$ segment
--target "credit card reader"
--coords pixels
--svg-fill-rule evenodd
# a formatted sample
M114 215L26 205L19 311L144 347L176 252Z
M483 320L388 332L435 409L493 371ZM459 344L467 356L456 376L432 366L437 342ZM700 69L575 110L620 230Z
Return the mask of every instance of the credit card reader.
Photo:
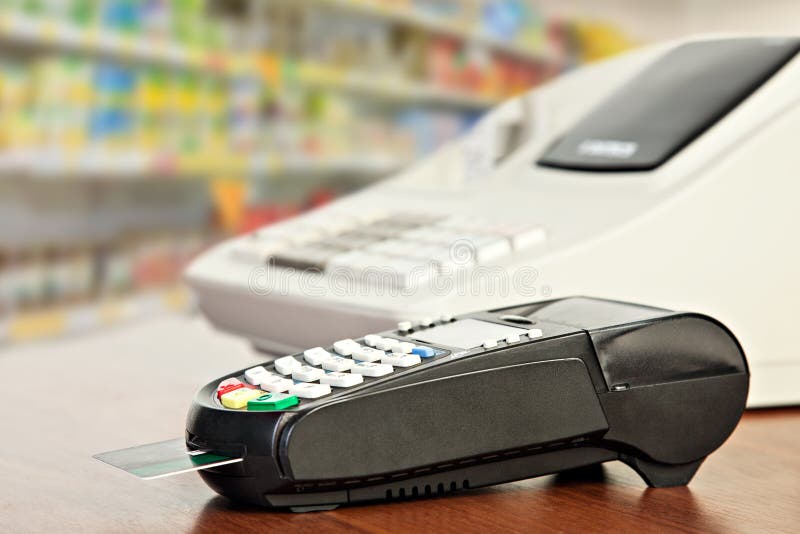
M250 503L299 511L331 508L342 504L426 496L513 481L614 460L629 464L652 487L687 485L704 459L727 439L742 416L748 392L749 372L742 348L728 328L708 316L592 298L573 297L400 325L395 329L310 349L213 380L197 393L188 417L185 437L188 448L244 460L199 471L204 481L219 494Z

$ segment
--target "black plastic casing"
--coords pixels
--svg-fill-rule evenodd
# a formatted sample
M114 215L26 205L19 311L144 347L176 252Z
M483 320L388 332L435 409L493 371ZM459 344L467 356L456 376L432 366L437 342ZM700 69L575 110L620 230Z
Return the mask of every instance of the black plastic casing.
M750 376L741 346L729 330L710 317L612 301L577 297L471 314L461 317L542 330L543 336L487 349L464 350L449 346L441 356L383 377L280 412L250 412L224 409L215 398L217 380L198 391L187 419L187 446L245 459L241 462L199 472L212 490L236 500L297 510L318 509L347 503L429 495L511 481L619 459L634 468L650 486L686 485L706 456L720 446L732 432L744 411ZM405 339L398 331L389 331L384 336Z

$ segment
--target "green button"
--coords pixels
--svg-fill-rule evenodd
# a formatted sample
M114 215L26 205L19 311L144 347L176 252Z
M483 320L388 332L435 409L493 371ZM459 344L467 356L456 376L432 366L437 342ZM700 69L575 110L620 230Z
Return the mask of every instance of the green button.
M299 404L298 398L294 395L290 395L283 393L270 393L248 401L247 408L250 411L267 411L282 410Z

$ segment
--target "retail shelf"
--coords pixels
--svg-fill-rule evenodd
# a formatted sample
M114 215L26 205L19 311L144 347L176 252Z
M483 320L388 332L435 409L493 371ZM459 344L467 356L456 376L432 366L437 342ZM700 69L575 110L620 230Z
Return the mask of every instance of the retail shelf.
M412 161L404 158L399 158L388 155L381 155L375 154L356 157L350 156L310 158L306 157L290 157L286 158L274 154L256 158L251 161L250 171L253 176L302 175L302 174L317 175L331 174L336 175L382 177L390 173L401 169Z
M44 339L86 332L100 327L113 325L147 317L160 313L189 311L193 306L193 300L188 290L181 286L176 286L167 289L153 290L127 296L105 299L92 303L60 307L44 310L18 313L5 318L0 318L0 342L5 344Z
M66 50L84 54L118 58L122 60L189 69L209 74L229 74L237 68L235 57L222 53L189 48L173 43L125 35L115 31L81 27L62 21L32 17L14 12L0 12L0 41L11 45L60 50Z
M502 40L479 31L471 26L452 22L431 14L379 0L313 0L313 1L363 14L382 18L415 27L427 31L446 35L481 45L523 59L533 61L551 61L555 60L554 54L548 50L533 49L517 43Z
M249 156L226 153L212 153L183 156L165 153L152 154L139 151L123 151L90 149L68 152L55 149L31 148L25 150L0 152L0 176L38 179L45 180L88 179L101 181L161 179L236 177L252 179L262 179L287 175L351 175L380 177L400 169L413 160L385 154L330 156L286 156L276 153L267 153Z
M349 71L306 62L299 68L297 78L300 83L311 86L318 86L370 95L380 99L425 103L445 104L450 106L477 109L486 109L497 104L502 99L463 90L443 88L430 84L409 81L389 76L384 77L379 73L372 73Z
M66 50L88 55L113 58L128 62L151 64L191 71L207 75L232 76L246 72L255 72L254 62L249 55L207 51L187 48L178 44L124 35L117 32L79 27L65 22L34 18L16 13L0 13L0 42L19 47L29 47L48 50ZM464 90L443 88L432 85L389 77L384 78L374 73L356 72L320 65L304 64L295 80L301 84L355 92L367 97L400 102L445 104L456 107L484 109L497 103L497 98ZM361 9L385 13L387 9L400 14L399 8L366 7L374 4L333 1L337 4L357 6ZM490 46L508 51L514 49L516 55L524 55L521 50L495 43ZM485 42L473 35L461 32L460 36ZM541 54L529 54L530 58L542 59ZM426 20L417 15L409 15L414 20Z

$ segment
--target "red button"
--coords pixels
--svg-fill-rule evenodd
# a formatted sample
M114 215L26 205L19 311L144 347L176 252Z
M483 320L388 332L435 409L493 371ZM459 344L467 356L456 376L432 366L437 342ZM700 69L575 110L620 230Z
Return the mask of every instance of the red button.
M225 394L230 392L244 387L244 384L240 383L236 384L232 384L220 385L217 390L217 396L218 398Z

